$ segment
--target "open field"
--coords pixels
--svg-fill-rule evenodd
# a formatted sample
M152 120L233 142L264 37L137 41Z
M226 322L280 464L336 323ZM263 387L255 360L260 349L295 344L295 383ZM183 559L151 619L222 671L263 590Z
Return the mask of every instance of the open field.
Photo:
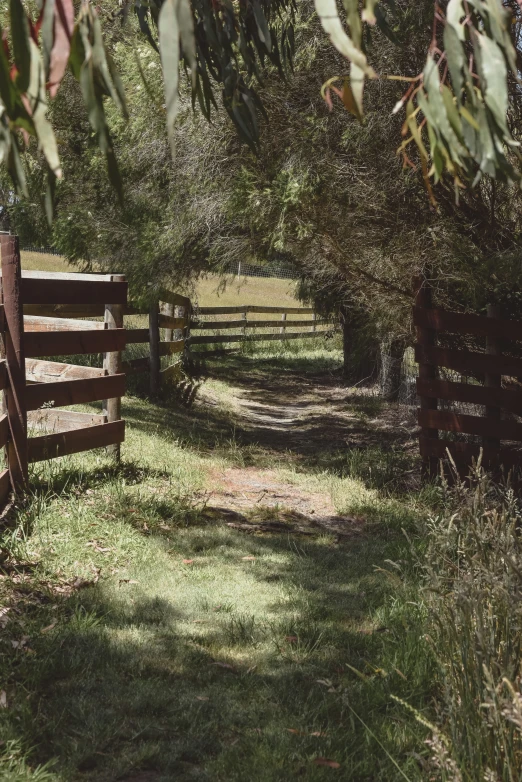
M253 305L288 306L301 306L294 297L295 281L272 278L240 277L239 282L237 276L216 276L210 275L199 280L195 287L195 291L187 290L176 291L190 296L198 306L236 306L246 302ZM59 256L34 252L22 251L22 269L49 271L78 271L77 267L72 266Z

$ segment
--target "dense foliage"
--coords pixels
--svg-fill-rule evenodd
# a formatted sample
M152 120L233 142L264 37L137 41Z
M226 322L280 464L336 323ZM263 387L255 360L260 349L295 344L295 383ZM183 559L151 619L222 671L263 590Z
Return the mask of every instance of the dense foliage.
M347 30L339 17L336 0L315 0L316 11L335 48L349 61L349 74L331 77L322 89L330 106L333 89L350 112L362 119L365 81L395 79L410 85L395 106L394 113L406 108L401 150L406 164L415 167L407 148L415 144L432 203L436 203L430 179L438 183L447 171L453 178L456 190L465 183L477 184L484 174L508 181L520 181L518 142L509 123L510 83L518 84L517 56L522 8L517 0L450 0L444 5L432 4L432 34L423 51L425 64L408 63L398 71L370 56L372 29L377 27L396 44L410 23L412 4L383 0L345 0ZM126 98L119 73L105 42L98 13L88 0L82 0L77 18L72 0L40 0L38 16L20 0L10 0L6 19L10 32L0 53L0 156L11 175L16 189L27 195L26 174L20 156L20 133L36 138L46 161L48 185L47 208L50 217L55 180L62 175L56 135L47 115L47 96L55 97L68 66L79 84L91 126L108 164L109 177L121 196L121 182L106 113L106 96L127 116ZM263 64L270 63L283 77L292 63L294 48L294 0L254 0L237 4L207 0L125 0L114 15L125 19L133 10L141 31L162 58L167 126L172 143L178 108L179 67L182 62L190 75L193 105L197 102L208 120L215 105L214 86L220 86L223 104L242 139L254 150L259 139L258 115L265 111L253 84L261 80ZM342 90L334 85L341 78Z
M128 123L110 103L106 109L110 132L125 184L125 203L118 205L105 175L102 156L82 109L82 96L72 76L65 79L50 112L60 139L65 177L56 190L57 216L50 235L39 203L19 201L10 208L12 222L27 241L46 243L51 240L72 259L101 262L109 270L123 270L140 291L149 282L181 283L208 269L222 268L235 259L290 259L302 272L301 295L315 300L324 312L349 306L370 342L391 334L408 342L411 276L426 269L437 282L439 297L454 306L479 308L495 295L514 309L519 306L519 190L517 185L484 179L455 206L453 189L440 183L436 189L439 209L431 207L421 179L412 169L403 170L395 148L402 120L387 111L402 95L403 85L390 81L370 81L366 94L366 123L339 111L330 111L320 96L321 84L344 64L323 36L311 3L302 3L296 25L296 54L293 73L283 82L276 67L268 67L259 94L270 120L264 124L256 155L240 143L224 109L215 111L211 126L191 109L190 80L182 80L179 118L174 130L176 157L172 164L165 128L160 57L129 24L123 40L119 25L113 29L112 54L128 97ZM367 48L378 70L421 69L431 33L432 1L424 0L404 15L394 43L378 30ZM37 191L44 176L38 152L31 147L31 187ZM135 37L138 60L128 56L131 36Z

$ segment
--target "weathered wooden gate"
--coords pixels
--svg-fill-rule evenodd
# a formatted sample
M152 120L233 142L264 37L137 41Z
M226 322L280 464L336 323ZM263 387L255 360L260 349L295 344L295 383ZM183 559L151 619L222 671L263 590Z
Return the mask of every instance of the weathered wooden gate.
M123 314L127 298L127 284L121 275L92 275L33 272L21 272L18 237L2 235L0 239L2 275L1 288L0 332L3 342L3 359L0 364L0 388L4 390L4 414L0 419L0 447L6 447L7 467L0 474L0 502L4 501L11 488L17 491L27 488L28 464L107 445L119 457L119 444L124 440L125 424L120 415L120 400L125 391L125 375L121 369L121 353L126 343ZM96 353L104 353L104 368L77 366L48 360L43 357ZM102 415L61 410L54 406L93 402L105 399ZM104 313L104 321L89 321L80 319ZM45 434L30 436L30 429L45 429Z
M419 367L417 393L419 398L418 421L420 428L420 449L425 473L436 473L439 460L446 457L448 450L459 469L465 472L482 451L482 464L490 468L522 466L522 421L522 387L518 381L522 376L522 359L517 354L516 343L522 342L522 321L503 319L495 307L489 306L487 316L447 311L433 306L431 288L425 280L418 280L415 285L416 295L413 317L416 333L415 357ZM468 335L478 344L482 338L483 350L462 348L456 349L438 346L439 334ZM439 438L440 431L448 433L444 439ZM441 378L441 367L447 377Z

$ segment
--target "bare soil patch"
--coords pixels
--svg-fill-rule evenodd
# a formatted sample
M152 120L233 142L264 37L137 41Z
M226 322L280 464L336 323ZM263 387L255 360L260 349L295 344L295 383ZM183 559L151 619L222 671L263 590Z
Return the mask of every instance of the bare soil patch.
M416 451L416 425L413 408L395 404L385 404L368 389L354 389L342 384L336 374L304 375L297 372L274 373L252 372L248 369L234 371L228 404L233 410L235 436L241 444L255 446L274 456L280 465L282 453L284 462L298 470L312 464L330 466L329 460L341 457L351 449L363 450L369 448L398 449L408 455ZM325 493L309 491L290 481L285 481L276 470L249 466L224 469L213 476L215 488L208 497L208 516L219 513L231 516L228 524L239 529L257 531L284 531L292 524L294 533L321 529L341 536L360 533L364 522L361 518L337 516L331 497ZM219 400L209 399L207 394L200 404L210 401L219 406Z

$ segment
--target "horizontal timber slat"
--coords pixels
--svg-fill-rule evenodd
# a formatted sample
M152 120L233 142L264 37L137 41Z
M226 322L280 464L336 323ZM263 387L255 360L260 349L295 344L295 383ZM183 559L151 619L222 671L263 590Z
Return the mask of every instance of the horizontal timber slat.
M159 327L164 328L176 330L177 329L182 329L186 327L188 322L186 318L177 318L166 315L160 313L158 317L159 323Z
M418 409L418 422L420 426L435 429L491 437L507 440L522 441L522 424L516 422L468 415L463 415L447 411L424 409Z
M35 280L86 280L93 282L110 281L112 275L108 274L83 274L80 272L43 272L30 269L22 269L22 279ZM2 276L0 271L0 277Z
M241 306L217 307L201 307L197 308L197 313L203 315L233 314L244 313L248 313L248 306L245 305Z
M482 374L486 372L508 376L522 376L522 359L503 355L493 355L434 347L426 347L415 345L415 359L418 363L431 364L448 368L463 373L468 372Z
M33 270L23 270L22 268L21 273L22 278L33 279L71 280L94 281L110 281L112 274L98 274L70 272L53 272Z
M254 321L244 320L216 321L197 321L191 323L191 330L209 330L213 329L218 330L237 328L280 328L281 324L280 320L275 319L271 320ZM325 325L329 322L325 320L315 320L309 319L307 320L286 321L286 325L293 328L302 327L308 327Z
M147 315L149 312L149 308L142 306L136 302L127 302L127 304L123 306L124 315Z
M223 335L213 336L207 335L191 337L190 344L213 344L234 342L255 341L263 341L304 339L313 338L324 336L326 332L306 332L266 334L242 335Z
M59 355L82 354L119 351L125 349L126 339L126 329L105 329L101 330L70 331L66 332L30 332L24 335L24 344L26 356L31 357L37 357Z
M75 430L81 427L89 427L106 423L106 416L98 414L94 414L49 408L28 411L28 425L30 428L43 429L54 432Z
M92 449L106 446L123 442L125 435L125 421L121 420L113 422L65 432L28 438L28 461L32 463Z
M188 308L190 307L190 298L175 293L165 289L161 289L158 295L159 301L177 306Z
M0 474L0 503L4 504L11 489L9 475L9 470L5 468Z
M35 410L44 404L53 401L56 406L88 403L94 401L119 397L125 395L125 374L118 374L72 380L64 380L34 384L26 387L25 396L27 410Z
M454 313L439 309L428 309L413 307L413 320L415 325L440 331L479 336L488 336L511 340L522 340L522 321L509 320L464 313Z
M74 319L54 317L47 317L28 315L24 315L24 333L33 332L63 331L80 330L104 330L105 324L101 321L90 321L78 319Z
M426 457L432 456L440 459L447 458L447 448L456 463L471 464L472 459L478 459L482 448L483 459L481 463L485 466L493 464L503 465L507 467L510 467L522 464L522 453L511 449L497 449L485 447L483 448L478 444L463 442L456 442L440 439L439 440L419 437L420 452L421 456Z
M228 329L233 329L243 328L250 325L248 321L241 319L242 320L216 321L192 321L190 325L191 330ZM274 327L278 326L280 321L274 319L271 323Z
M8 417L6 413L0 417L0 448L5 446L9 438L9 428Z
M247 305L247 312L254 313L264 313L299 314L314 314L314 308L298 307L275 307L269 306Z
M144 328L142 329L125 329L126 341L127 344L148 343L150 337L149 328Z
M314 308L286 307L279 307L248 305L243 306L221 307L201 307L197 309L198 313L203 315L245 313L263 313L296 314L314 314Z
M105 304L24 304L23 309L25 318L25 315L59 318L82 318L103 317L105 310Z
M175 341L167 341L159 343L159 356L166 356L174 354L183 352L185 345L184 340L179 340Z
M20 285L21 300L25 304L96 304L100 302L115 304L125 304L127 300L127 283L123 282L50 279L34 279L22 278Z
M26 377L29 382L42 383L50 382L60 380L73 380L105 376L106 372L103 368L67 364L59 362L45 361L37 359L26 359L25 365L26 369Z
M501 407L508 411L522 416L522 389L505 389L433 379L434 380L423 380L417 377L417 393L419 397L437 398L445 400L482 405L488 405Z

